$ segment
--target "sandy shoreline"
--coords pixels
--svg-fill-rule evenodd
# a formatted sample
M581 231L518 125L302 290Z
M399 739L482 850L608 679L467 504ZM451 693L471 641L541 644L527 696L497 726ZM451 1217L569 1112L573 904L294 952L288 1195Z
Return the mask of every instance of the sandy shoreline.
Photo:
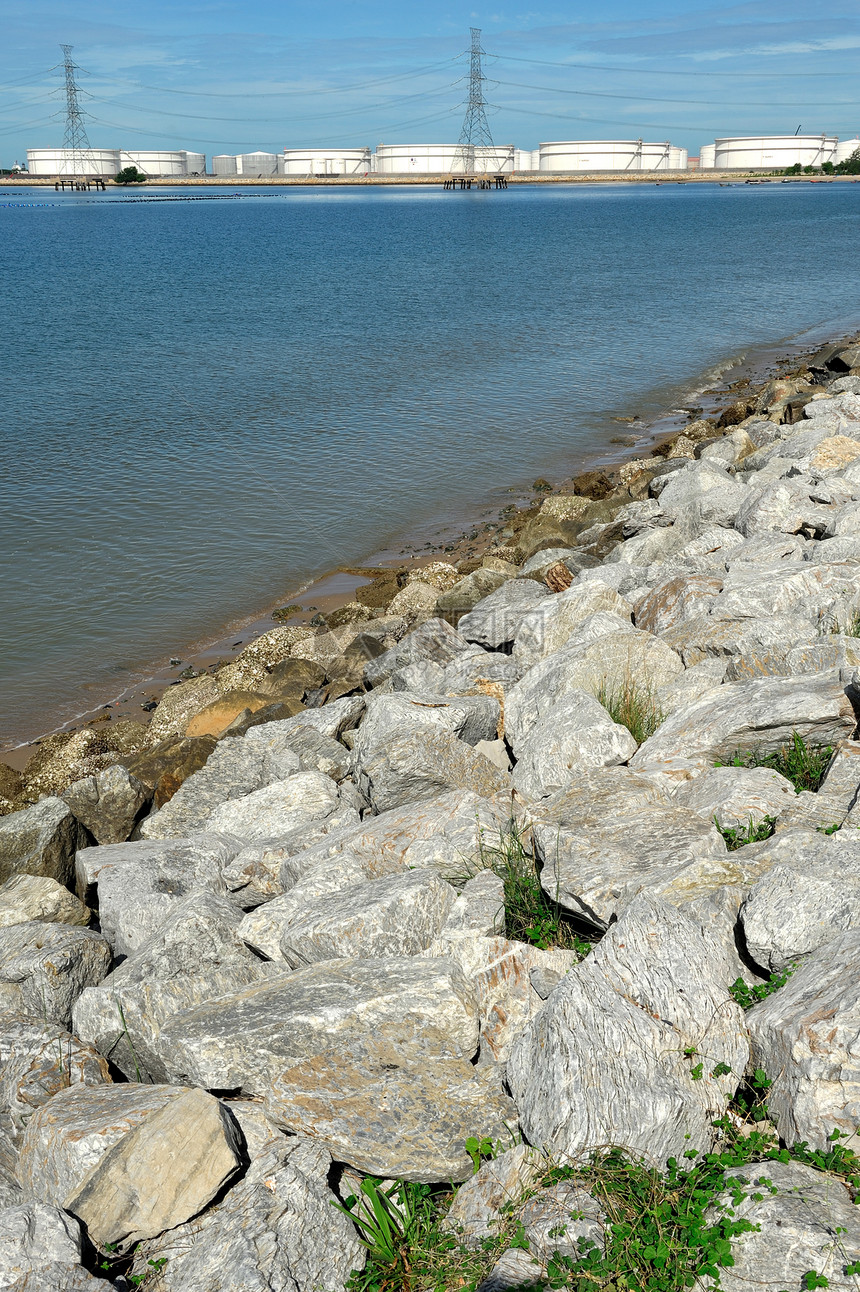
M35 724L41 735L1 750L2 761L20 770L45 736L121 717L147 722L149 711L171 685L203 672L213 672L262 634L280 624L307 624L354 599L356 589L372 580L375 572L407 571L441 558L461 567L476 562L493 546L506 543L506 534L521 527L550 493L571 493L573 475L585 470L616 468L627 461L647 455L696 417L711 416L737 395L762 384L775 374L796 367L829 340L845 340L851 334L818 328L799 339L761 348L711 369L707 375L721 374L716 384L692 392L685 408L678 408L651 422L641 422L634 416L618 418L617 448L606 444L581 458L571 476L544 483L550 487L537 491L525 484L496 487L491 496L476 501L465 516L449 517L417 532L404 529L389 546L356 563L331 570L240 620L228 620L223 630L206 641L188 642L181 654L160 665L142 662L137 677L117 695L101 694L91 706L60 724L49 711ZM272 610L294 604L297 608L290 616L273 618Z
M254 178L242 176L183 176L155 178L150 182L153 188L178 187L208 187L231 188L254 187L368 187L440 185L449 177L441 172L437 174L409 175L313 176L263 176ZM558 173L525 172L506 176L509 185L534 184L674 184L781 183L785 177L779 172L770 174L762 171L678 172L647 171L634 173L616 172ZM0 177L0 189L17 186L54 189L56 177L40 176L21 176L16 178ZM789 183L860 183L857 176L829 176L801 175L785 179ZM147 190L148 185L129 186L126 191L142 193Z

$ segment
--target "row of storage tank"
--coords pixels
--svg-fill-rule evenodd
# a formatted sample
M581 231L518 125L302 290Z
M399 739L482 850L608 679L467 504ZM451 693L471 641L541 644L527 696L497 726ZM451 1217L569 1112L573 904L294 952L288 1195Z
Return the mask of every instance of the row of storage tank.
M641 140L615 141L570 141L542 143L536 150L521 150L510 144L465 150L456 144L379 145L374 153L369 147L286 149L281 153L257 152L212 157L212 175L224 177L264 178L281 175L298 177L445 174L464 172L500 173L655 172L688 170L688 152L667 142L651 143ZM860 146L860 138L840 140L834 135L723 138L701 148L699 170L752 170L785 169L795 165L821 167L826 161L836 164L849 158ZM109 178L132 164L148 176L165 178L206 174L206 156L197 152L93 149L87 163L88 173ZM75 174L74 154L64 149L27 149L28 169L32 175L59 176Z

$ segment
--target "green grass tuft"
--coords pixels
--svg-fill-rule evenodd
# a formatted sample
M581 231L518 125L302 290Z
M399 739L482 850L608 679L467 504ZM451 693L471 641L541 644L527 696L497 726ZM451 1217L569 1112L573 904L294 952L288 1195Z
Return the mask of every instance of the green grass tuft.
M598 688L597 698L615 722L627 728L639 746L654 733L663 721L665 716L660 708L653 690L650 686L641 684L628 675L622 682L612 682L605 678Z
M719 762L715 766L728 765L738 767L763 767L777 771L793 784L796 792L806 791L817 792L821 785L833 750L832 746L808 746L798 732L794 732L789 743L774 752L750 751L744 752L738 751L727 765Z
M763 841L769 838L774 834L776 817L765 816L760 822L756 823L751 816L747 827L720 827L715 816L714 822L722 835L729 851L734 851L751 843Z

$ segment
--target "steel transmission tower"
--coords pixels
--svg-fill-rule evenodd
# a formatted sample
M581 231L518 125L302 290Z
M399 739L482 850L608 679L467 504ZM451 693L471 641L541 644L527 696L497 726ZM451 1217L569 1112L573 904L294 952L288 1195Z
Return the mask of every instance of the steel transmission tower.
M484 97L484 77L482 65L483 50L481 44L481 29L471 28L471 38L469 92L463 124L458 145L456 168L468 174L474 174L476 169L476 147L495 148L486 115L486 101Z
M84 180L97 172L92 150L83 121L83 114L78 101L78 88L75 76L77 67L72 58L72 45L60 45L64 55L65 88L66 94L66 120L64 141L67 163L71 165L71 176L77 180Z

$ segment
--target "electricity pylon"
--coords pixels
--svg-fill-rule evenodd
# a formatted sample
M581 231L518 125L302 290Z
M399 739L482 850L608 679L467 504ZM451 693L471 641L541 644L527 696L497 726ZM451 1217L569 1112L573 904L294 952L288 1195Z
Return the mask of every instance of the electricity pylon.
M71 163L71 174L74 179L84 181L96 172L95 160L83 120L83 114L78 101L78 88L75 76L77 67L72 58L72 45L63 45L66 99L66 118L64 142L64 148L67 164Z
M469 93L454 168L473 175L476 169L476 147L495 148L486 115L486 101L484 97L484 77L482 65L481 29L471 28Z

